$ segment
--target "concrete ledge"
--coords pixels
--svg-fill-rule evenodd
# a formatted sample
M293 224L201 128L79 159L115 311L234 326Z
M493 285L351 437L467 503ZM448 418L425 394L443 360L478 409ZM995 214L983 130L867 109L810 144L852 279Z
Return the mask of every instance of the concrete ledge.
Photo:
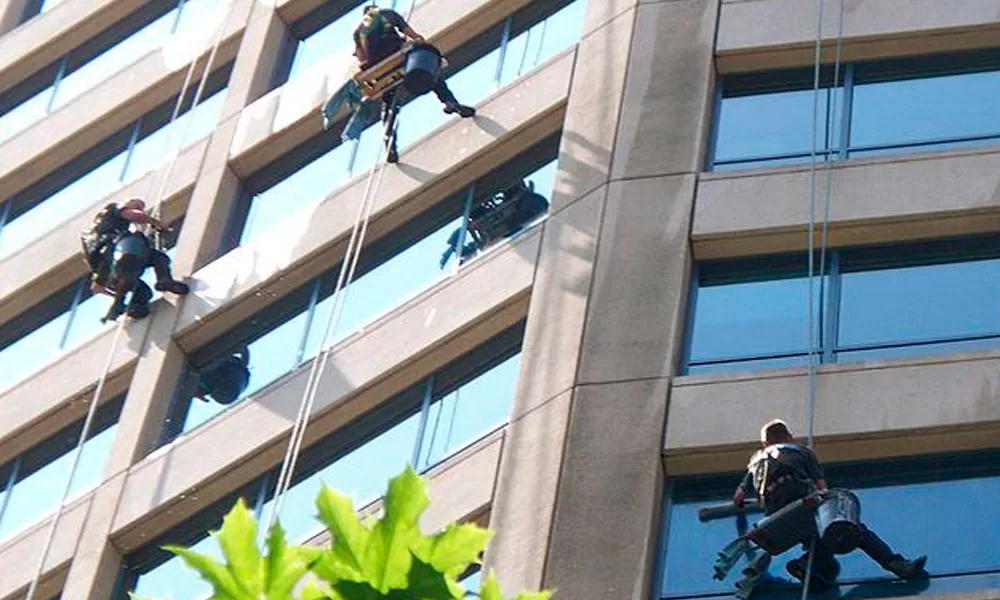
M399 226L559 129L562 122L573 57L570 51L483 103L475 120L453 120L404 152L397 166L387 166L377 193L366 240L373 242ZM336 264L342 255L361 204L369 175L364 173L314 206L300 211L253 243L236 249L192 275L192 294L185 300L177 325L178 343L188 351L197 348ZM452 148L454 152L440 153L442 147Z
M35 598L56 598L61 591L80 536L96 492L92 491L70 503L64 510L57 526L49 555L43 569L43 574ZM24 596L30 583L45 543L52 517L51 515L0 545L0 598L5 599Z
M882 243L1000 231L1000 174L996 167L1000 154L1000 146L985 149L912 154L888 158L843 161L832 168L829 245L833 246ZM701 259L801 250L807 248L810 192L809 166L740 172L702 174L698 184L692 238L695 256ZM817 212L822 219L826 174L818 172Z
M435 286L344 341L330 355L305 442L306 447L511 326L525 317L541 235L537 230L504 249L473 263L457 277ZM306 364L275 382L254 396L151 455L131 468L113 528L116 545L125 552L139 547L146 539L172 527L280 462L304 389L310 365Z
M214 23L201 36L193 35L174 39L162 48L148 53L65 106L0 145L0 186L7 198L46 176L106 137L128 125L136 119L178 93L193 55L190 49L205 50L206 57L198 60L195 72L200 76L214 33ZM252 0L237 0L237 5L232 9L214 65L222 65L234 58L239 46L246 13L253 5Z
M118 19L142 6L143 0L66 0L45 13L36 16L20 26L0 36L0 94L29 77L39 68L60 59L67 53L93 36L105 30Z
M995 47L1000 31L1000 13L994 0L964 0L960 2L941 2L937 0L857 0L850 2L845 14L843 60L852 61ZM813 64L816 30L816 3L794 0L723 0L716 48L719 73L752 71ZM826 2L824 17L824 60L833 61L839 6L838 2Z
M4 323L27 310L35 303L53 293L71 281L89 273L81 251L79 234L90 225L93 215L109 202L122 202L133 196L145 196L149 190L158 191L170 164L165 164L124 186L74 215L48 233L16 252L0 260L0 324ZM169 222L183 215L208 145L207 137L185 149L178 157L165 190L161 208L163 221Z
M1000 350L912 359L823 366L817 376L817 398L814 424L816 449L826 463L1000 447ZM664 451L667 472L673 475L740 470L755 445L758 425L774 417L785 418L798 436L807 432L807 377L804 368L761 371L749 374L688 376L674 379L669 406Z
M231 167L240 177L246 177L310 138L322 132L321 108L330 95L347 81L356 62L348 47L343 52L331 55L318 64L253 103L242 112L230 152ZM412 19L413 26L446 54L472 39L528 3L524 0L431 0L416 6ZM286 18L287 9L294 3L287 2L278 6L279 13L290 23L304 16L296 10ZM302 9L306 2L299 2L294 5ZM339 118L346 116L343 110Z
M0 392L0 464L37 444L67 425L84 417L113 342L116 327L109 328L48 364L12 387ZM134 364L142 347L150 319L129 322L123 332L111 364L110 374L99 402L104 403L128 389Z

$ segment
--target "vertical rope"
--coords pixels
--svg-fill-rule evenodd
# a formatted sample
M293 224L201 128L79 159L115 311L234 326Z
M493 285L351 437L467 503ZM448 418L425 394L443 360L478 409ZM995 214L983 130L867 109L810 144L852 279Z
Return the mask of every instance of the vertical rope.
M69 473L64 484L59 503L48 528L41 553L25 597L26 600L33 600L54 540L54 536L63 513L82 457L83 451L92 427L100 397L104 389L126 320L122 315L115 328L115 333L93 395L74 451ZM205 71L191 108L197 105L218 49L222 33L231 11L227 10L226 17L221 20L214 44L206 63ZM203 52L195 56L189 65L170 119L167 126L175 122L178 117L197 62ZM154 206L154 216L158 216L162 193L169 178L177 158L176 153L164 178ZM150 178L150 189L153 184Z

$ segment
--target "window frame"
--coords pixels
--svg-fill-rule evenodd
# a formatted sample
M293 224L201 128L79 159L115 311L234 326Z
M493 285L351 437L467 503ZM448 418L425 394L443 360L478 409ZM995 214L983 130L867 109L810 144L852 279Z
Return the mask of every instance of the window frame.
M842 93L836 117L826 116L827 129L839 119L840 135L836 147L816 150L817 162L835 162L864 157L857 154L926 148L930 151L956 149L949 145L994 142L1000 145L1000 129L989 133L931 138L917 138L907 142L854 145L851 141L854 91L857 85L882 81L907 81L985 72L997 72L1000 78L1000 48L986 50L936 54L925 56L852 62L841 65L842 73L838 83ZM749 155L717 161L717 150L721 128L722 105L726 98L757 95L775 92L805 91L813 89L812 68L807 81L804 80L805 68L792 68L779 70L717 77L710 140L704 168L706 172L725 172L786 166L802 166L813 154L809 152L786 152L763 155ZM823 65L819 93L831 91L833 80L832 65ZM730 87L740 88L738 92L727 96ZM799 161L794 163L774 164L789 160ZM970 147L962 145L957 150Z
M870 246L856 246L828 249L826 268L815 267L819 299L817 352L820 364L852 364L860 361L839 361L843 353L918 347L939 344L996 339L1000 349L1000 329L982 333L912 339L895 339L863 344L841 344L839 339L843 275L848 273L905 268L924 265L941 265L1000 259L1000 234L987 234L958 238L948 238L905 244L886 244ZM685 340L681 354L679 368L682 375L716 374L717 372L691 373L691 368L733 365L733 370L718 373L747 372L738 368L742 364L764 361L802 358L802 364L787 368L806 367L809 351L805 344L799 351L771 352L760 354L735 354L694 361L692 356L698 300L705 268L718 269L723 275L714 275L720 280L736 284L757 281L772 281L780 278L766 276L774 273L773 268L793 269L791 273L800 272L797 278L807 280L807 264L795 269L795 260L806 261L806 253L797 253L697 262L692 266Z

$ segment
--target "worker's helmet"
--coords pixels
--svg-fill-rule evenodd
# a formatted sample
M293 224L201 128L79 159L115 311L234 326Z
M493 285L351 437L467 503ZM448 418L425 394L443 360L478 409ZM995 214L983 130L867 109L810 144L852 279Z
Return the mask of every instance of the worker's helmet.
M780 431L789 435L790 435L790 430L788 427L787 423L780 419L774 419L769 421L762 426L760 432L760 441L763 443L767 443L769 436L768 434L775 430Z

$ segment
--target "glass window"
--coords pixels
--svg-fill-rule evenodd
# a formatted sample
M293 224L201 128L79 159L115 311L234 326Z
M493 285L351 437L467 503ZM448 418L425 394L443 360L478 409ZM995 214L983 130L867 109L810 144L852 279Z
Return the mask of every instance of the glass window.
M97 201L169 160L179 149L211 133L221 113L225 95L224 88L209 96L192 109L188 105L176 121L169 122L176 100L172 99L89 150L73 162L8 200L13 214L4 222L0 222L0 258L13 254ZM224 73L213 77L223 79L228 77L228 67ZM154 194L157 190L150 188L149 193Z
M466 234L463 265L482 252L487 252L530 227L547 212L547 196L553 187L558 137L553 136L477 182L474 189L485 192L470 194L465 190L440 202L395 231L367 245L361 256L356 276L348 291L337 328L328 336L327 345L337 343L452 273L457 260L448 251L461 230L467 202L477 204L493 197L494 193L522 180L534 185L534 194L546 202L545 209L525 221L515 213L504 213L504 227L497 237L477 246L471 233ZM339 263L309 284L297 290L266 311L191 356L192 377L204 379L199 373L214 369L217 361L234 353L247 352L246 383L234 396L231 385L215 396L206 389L195 391L189 386L198 385L193 378L179 393L177 409L170 419L167 438L191 430L224 410L225 406L246 398L318 354L333 307L333 294L340 269Z
M533 6L510 18L503 27L497 27L450 55L451 67L447 76L448 85L462 103L476 104L492 93L501 82L505 84L576 42L579 38L586 0L575 0L570 3L548 3L541 9ZM301 218L301 211L307 210L353 177L370 169L374 164L380 149L383 130L378 122L364 131L357 143L339 144L335 135L328 135L296 153L295 160L282 165L270 165L246 182L251 194L239 244L244 244L294 218ZM440 102L432 93L405 102L400 111L397 144L402 151L453 117L443 113ZM294 69L301 71L307 61L315 61L331 52L331 39L350 45L350 33L356 25L363 5L359 4L357 8L300 43ZM504 27L509 27L514 37L505 53L501 51ZM536 40L531 52L526 52L528 38ZM505 74L498 80L498 68ZM338 131L338 124L330 131Z
M1000 573L1000 551L994 541L1000 532L1000 515L993 500L1000 491L1000 471L996 453L974 455L933 457L893 461L830 466L826 471L831 487L846 487L855 491L861 502L863 521L896 551L910 557L927 554L930 580L905 583L897 581L859 550L837 558L841 565L840 585L823 592L810 592L819 598L907 596L924 592L949 593L995 587ZM734 517L699 523L697 508L729 500L741 474L734 474L728 478L693 478L674 481L663 530L667 533L661 583L661 598L729 596L740 569L738 565L723 583L712 579L712 568L717 552L738 535L739 522ZM801 586L795 585L783 567L788 560L801 554L796 548L774 559L769 570L770 579L760 583L753 597L798 597Z
M325 483L350 496L358 509L376 500L390 478L396 475L416 456L420 457L418 467L424 470L446 459L505 423L509 417L519 370L519 348L524 329L521 323L443 368L429 378L408 389L303 451L298 465L299 473L285 497L280 520L292 542L304 543L321 529L315 519L314 501L321 485ZM193 520L191 524L167 535L129 558L136 595L197 598L209 591L207 586L178 560L157 549L164 543L196 543L199 549L218 545L213 541L206 541L205 530L219 527L222 516L236 500L233 496ZM273 485L278 473L277 468L250 484L242 495L258 508L261 522L269 520L273 504Z
M992 236L888 247L833 250L822 290L817 285L814 310L821 361L848 362L1000 348L1000 319L995 308L1000 302L1000 260L995 249L997 242ZM700 264L698 268L697 287L694 293L687 370L690 374L786 367L805 364L808 283L801 270L794 269L795 256Z
M844 65L840 79L846 82L846 93L832 97L832 72L822 73L820 105L817 114L819 150L832 149L831 159L896 154L907 152L1000 143L1000 106L990 100L1000 92L1000 51L986 51ZM809 160L810 129L813 116L813 77L811 69L730 76L723 79L716 129L713 168L719 170L800 163ZM844 118L850 118L848 147L842 147L840 126ZM844 97L850 98L850 106L845 106Z
M158 48L173 35L187 33L196 22L195 17L215 4L218 0L160 0L146 5L79 46L57 62L58 66L47 79L34 82L35 92L25 98L23 92L17 93L20 98L9 103L0 99L0 106L10 106L0 116L0 142L8 139L96 86L149 52ZM38 6L28 7L31 16L48 11L65 0L45 0Z
M0 540L8 538L52 513L57 509L83 425L82 419L0 468L0 477L4 477L7 492L0 501ZM114 437L118 417L124 397L122 396L99 408L81 456L80 462L71 485L70 500L81 495L101 482Z

